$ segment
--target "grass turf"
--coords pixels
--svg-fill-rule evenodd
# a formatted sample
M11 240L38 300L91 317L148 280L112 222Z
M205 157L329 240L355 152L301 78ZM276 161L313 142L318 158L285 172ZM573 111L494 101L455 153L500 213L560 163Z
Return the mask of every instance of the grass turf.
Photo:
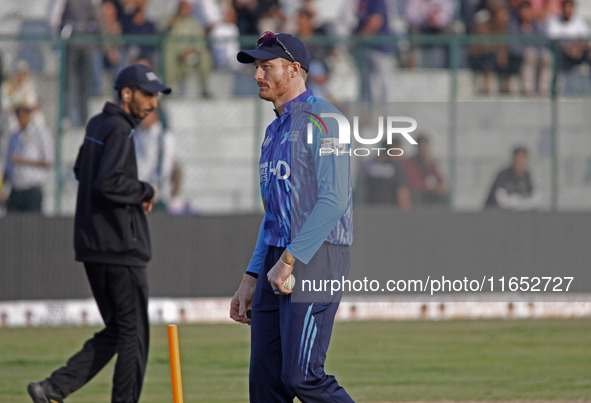
M591 321L580 319L554 320L475 320L388 322L345 322L336 324L326 366L327 372L335 374L357 402L504 400L591 400ZM247 386L249 333L247 326L235 324L201 325L179 325L179 334L184 395L185 402L248 402ZM0 402L8 403L29 401L24 389L29 381L42 379L80 348L82 344L96 329L85 327L63 327L59 328L0 328ZM141 402L172 402L166 325L152 327L152 341L149 361ZM93 381L67 399L68 403L109 401L113 366L112 361Z

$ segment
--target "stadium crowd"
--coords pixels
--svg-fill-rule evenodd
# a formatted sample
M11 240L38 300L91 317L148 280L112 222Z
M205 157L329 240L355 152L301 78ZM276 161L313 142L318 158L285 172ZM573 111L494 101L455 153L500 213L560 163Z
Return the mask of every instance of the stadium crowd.
M312 57L308 74L308 86L318 96L338 104L338 96L332 95L327 84L344 52L355 61L359 70L359 99L368 102L387 102L392 100L391 78L396 69L445 69L450 67L449 48L438 36L456 37L467 35L479 40L463 42L458 66L474 71L476 93L487 95L493 93L518 93L524 96L549 96L555 61L561 72L580 71L589 79L582 66L590 64L589 25L579 12L580 1L570 0L345 0L338 2L337 19L326 18L325 3L318 0L178 0L169 7L170 13L153 13L163 5L153 4L148 0L51 0L46 21L53 33L66 39L80 34L98 36L99 42L68 41L66 52L66 79L64 127L83 128L89 117L88 104L90 97L110 95L114 77L126 64L143 63L165 74L164 81L173 88L174 96L199 96L205 99L217 96L212 89L211 74L216 71L245 72L234 56L241 49L250 49L261 32L268 31L291 33L303 39ZM421 204L447 204L448 190L440 173L426 162L432 158L426 154L392 164L386 159L362 164L358 177L370 181L356 192L360 201L373 202L383 196L368 193L373 181L392 180L400 190L386 196L406 209ZM3 115L11 130L18 128L15 110L30 110L32 125L45 127L44 114L30 79L28 61L20 59L4 70L7 75L2 88ZM190 76L197 79L199 93L187 93L187 83ZM165 114L161 113L159 126L164 134L168 128ZM437 180L428 182L432 189L417 180L419 174ZM11 188L11 178L5 175L4 182ZM556 50L547 39L558 40ZM179 164L174 164L177 180L180 172ZM7 198L9 192L5 188L2 198Z
M152 20L149 15L150 0L54 0L50 12L50 26L63 36L79 33L101 34L105 37L100 49L71 47L68 52L77 63L72 69L76 76L90 71L94 78L87 89L85 83L76 83L80 95L101 93L104 73L109 71L111 78L122 66L144 59L157 69L164 67L167 82L182 95L187 77L192 74L198 75L202 97L212 97L208 77L213 69L239 69L234 56L239 48L250 48L250 42L240 41L242 36L257 36L266 31L291 33L305 39L309 46L314 62L311 67L310 80L316 90L328 97L323 86L331 72L331 58L338 56L334 45L338 39L357 37L370 41L361 43L362 48L357 61L361 72L361 96L364 101L388 100L387 85L379 86L381 93L372 95L369 80L383 83L396 65L402 68L445 68L449 65L447 45L413 41L415 35L515 35L511 41L477 41L470 45L460 64L483 76L478 90L486 94L491 93L495 75L499 80L499 93L509 93L509 77L519 76L520 91L527 95L538 93L545 95L549 93L553 59L548 42L539 42L539 36L560 40L560 69L569 70L581 64L589 63L589 25L578 12L577 0L345 0L339 3L338 19L328 19L320 15L317 2L313 0L286 1L274 0L178 0L173 14ZM162 53L153 43L135 42L126 44L116 36L125 35L165 35ZM83 107L78 116L71 115L74 124L86 120ZM80 102L70 102L74 111L79 108ZM538 40L516 39L536 35ZM375 36L383 37L372 41Z

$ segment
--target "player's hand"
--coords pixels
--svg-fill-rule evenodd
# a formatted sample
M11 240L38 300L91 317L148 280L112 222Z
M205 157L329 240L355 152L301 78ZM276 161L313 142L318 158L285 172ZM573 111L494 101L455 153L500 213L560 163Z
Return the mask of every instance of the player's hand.
M281 295L287 295L293 291L284 287L284 283L290 275L292 273L293 267L283 262L284 261L280 258L273 267L267 274L267 278L272 288L276 294Z
M142 206L144 211L147 215L149 213L153 210L154 204L154 199L152 198L151 200L146 202L142 202Z
M251 321L247 316L247 311L251 309L256 285L257 279L247 274L244 274L242 281L239 287L231 301L230 310L230 318L237 322L250 325Z
M146 214L151 213L154 207L156 196L157 192L155 186L154 188L154 194L152 198L148 201L144 202L142 202L142 206L145 213Z

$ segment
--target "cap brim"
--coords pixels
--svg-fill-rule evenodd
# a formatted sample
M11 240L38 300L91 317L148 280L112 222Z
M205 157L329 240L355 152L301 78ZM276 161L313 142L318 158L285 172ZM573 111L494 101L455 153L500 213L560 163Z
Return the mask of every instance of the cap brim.
M151 93L156 93L161 92L165 94L170 94L171 92L171 88L167 87L159 82L157 81L152 81L147 83L143 83L140 85L138 85L140 88Z
M237 60L241 63L252 63L256 60L269 60L277 58L286 58L280 55L260 49L251 50L241 51L237 54Z

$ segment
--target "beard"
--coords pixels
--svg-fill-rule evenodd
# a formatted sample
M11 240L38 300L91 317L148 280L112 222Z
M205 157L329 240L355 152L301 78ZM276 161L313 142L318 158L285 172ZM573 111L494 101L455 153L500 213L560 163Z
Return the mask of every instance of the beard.
M268 101L272 102L287 92L288 92L290 85L290 80L289 73L286 68L279 79L271 89L268 85L259 89L259 98ZM267 90L268 94L262 94L260 90Z
M136 123L139 123L145 118L154 110L150 109L149 111L138 108L140 107L136 105L131 104L133 105L130 105L130 113Z

